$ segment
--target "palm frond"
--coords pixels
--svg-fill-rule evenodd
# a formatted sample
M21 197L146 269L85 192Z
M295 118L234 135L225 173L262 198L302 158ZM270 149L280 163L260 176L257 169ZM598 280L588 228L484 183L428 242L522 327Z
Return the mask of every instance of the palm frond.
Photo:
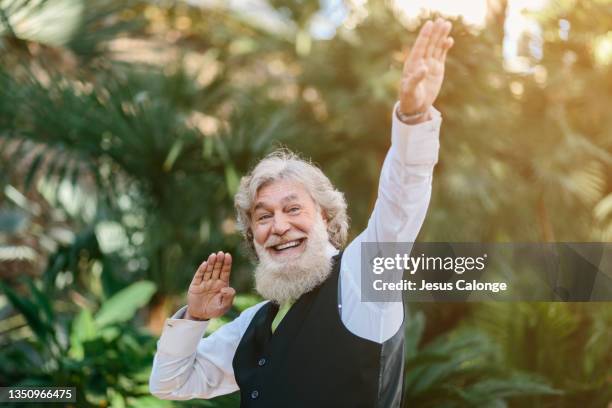
M92 1L76 0L16 0L0 2L0 36L5 35L17 41L32 42L43 44L48 46L64 48L85 59L89 59L105 52L108 41L115 38L123 32L132 32L142 25L139 19L124 20L121 13L136 5L137 1L96 0Z
M554 395L559 393L539 377L530 376L506 367L502 358L501 349L491 338L481 331L466 328L438 337L407 356L404 376L404 389L407 407L413 405L427 407L445 406L450 407L479 407L504 406L508 398L538 395ZM419 333L423 318L420 311L407 327L407 342L415 343L414 333Z

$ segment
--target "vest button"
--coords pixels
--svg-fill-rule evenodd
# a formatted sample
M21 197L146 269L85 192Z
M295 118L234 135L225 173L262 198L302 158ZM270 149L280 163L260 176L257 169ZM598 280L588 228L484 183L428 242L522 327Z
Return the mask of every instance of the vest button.
M266 359L262 357L258 360L258 364L260 367L265 365L267 361Z
M251 398L253 399L257 399L259 395L259 392L256 390L255 390L251 392Z

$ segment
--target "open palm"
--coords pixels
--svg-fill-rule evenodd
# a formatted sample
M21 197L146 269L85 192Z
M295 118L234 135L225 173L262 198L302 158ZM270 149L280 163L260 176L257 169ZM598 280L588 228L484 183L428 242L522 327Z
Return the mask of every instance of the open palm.
M404 64L400 88L400 111L408 115L420 112L426 112L432 105L439 94L444 77L444 70L447 53L453 44L453 38L448 36L453 24L439 17L435 22L429 21L423 25L415 42Z
M188 301L187 318L204 319L208 319L221 316L227 312L231 306L235 295L235 290L229 286L229 279L231 270L232 258L229 253L218 252L209 256L198 268L189 287L188 294Z

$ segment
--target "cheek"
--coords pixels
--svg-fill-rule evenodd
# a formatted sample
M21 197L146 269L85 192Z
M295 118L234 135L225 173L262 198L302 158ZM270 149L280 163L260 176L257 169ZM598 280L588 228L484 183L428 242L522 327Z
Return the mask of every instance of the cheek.
M252 227L253 235L254 240L259 244L262 245L264 244L268 237L270 228L268 226L264 225L256 225Z
M307 216L298 220L293 224L295 228L296 228L306 233L310 233L313 228L315 223L315 219L313 217Z

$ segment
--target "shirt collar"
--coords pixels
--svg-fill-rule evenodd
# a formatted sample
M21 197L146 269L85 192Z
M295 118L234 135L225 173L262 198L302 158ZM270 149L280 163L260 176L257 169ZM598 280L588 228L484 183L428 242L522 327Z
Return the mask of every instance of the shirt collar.
M336 248L328 241L326 247L326 252L327 256L332 257L338 254L339 252L340 251Z

